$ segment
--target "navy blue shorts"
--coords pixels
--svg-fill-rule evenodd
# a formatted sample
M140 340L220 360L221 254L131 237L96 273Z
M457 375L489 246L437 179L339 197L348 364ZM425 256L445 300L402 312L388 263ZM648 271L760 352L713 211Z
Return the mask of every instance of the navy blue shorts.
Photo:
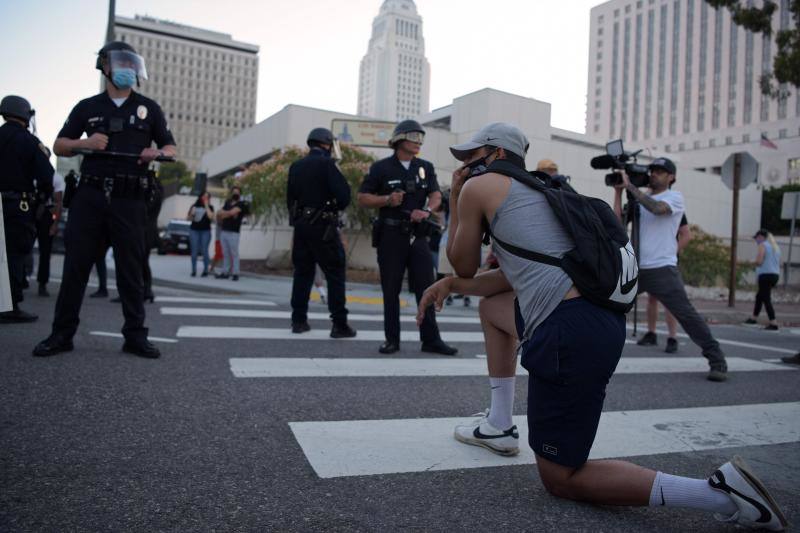
M606 387L620 359L626 335L624 315L595 305L580 297L561 302L555 310L535 330L532 337L522 346L521 365L530 373L528 393L528 408L529 444L536 454L548 460L564 466L578 468L586 462L595 437L604 401ZM521 339L524 326L519 309L515 304L517 330Z

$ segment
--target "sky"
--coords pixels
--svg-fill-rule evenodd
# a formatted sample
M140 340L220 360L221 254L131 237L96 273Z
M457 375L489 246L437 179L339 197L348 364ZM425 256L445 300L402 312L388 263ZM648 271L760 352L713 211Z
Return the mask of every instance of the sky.
M602 0L415 0L422 18L427 58L431 66L431 110L447 105L456 97L489 87L551 103L553 126L583 133L585 122L590 9ZM356 113L359 63L366 52L373 20L383 0L117 0L116 14L130 17L141 14L230 34L234 39L260 45L257 123L291 103L349 113ZM28 99L36 110L38 136L51 147L70 110L79 100L99 92L99 75L94 69L96 53L104 42L109 4L102 0L0 0L0 20L4 21L0 41L0 95L17 94Z

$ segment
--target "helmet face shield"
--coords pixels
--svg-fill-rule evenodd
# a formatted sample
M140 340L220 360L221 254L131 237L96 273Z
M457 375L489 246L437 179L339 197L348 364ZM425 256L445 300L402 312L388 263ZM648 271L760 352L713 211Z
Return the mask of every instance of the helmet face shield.
M409 131L411 132L400 133L392 137L391 142L392 145L403 140L406 140L418 144L422 145L424 141L425 134L423 132L415 131Z
M110 75L115 71L123 69L132 69L136 74L139 79L148 79L145 64L144 58L136 53L126 50L112 50L107 53L107 58Z

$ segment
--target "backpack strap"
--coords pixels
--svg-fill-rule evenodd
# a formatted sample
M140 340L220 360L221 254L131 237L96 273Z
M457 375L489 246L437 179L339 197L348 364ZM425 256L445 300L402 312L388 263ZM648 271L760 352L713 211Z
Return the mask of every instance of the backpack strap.
M516 246L505 242L498 238L489 229L489 235L491 235L492 242L497 244L510 253L519 257L536 262L558 267L562 267L562 261L555 257L525 249Z

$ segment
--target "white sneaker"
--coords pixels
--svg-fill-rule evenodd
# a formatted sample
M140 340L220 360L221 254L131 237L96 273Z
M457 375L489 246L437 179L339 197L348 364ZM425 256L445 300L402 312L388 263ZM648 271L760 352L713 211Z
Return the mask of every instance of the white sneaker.
M519 436L516 425L504 431L497 429L488 422L488 408L486 412L475 414L479 418L468 424L456 426L454 433L455 439L466 444L484 447L496 454L504 456L513 456L519 454Z
M708 482L712 488L726 493L738 507L738 511L728 518L719 514L714 515L717 520L725 522L734 522L754 529L761 528L776 531L783 531L788 522L776 503L763 484L755 475L741 457L735 455L732 460L726 463L713 473Z

